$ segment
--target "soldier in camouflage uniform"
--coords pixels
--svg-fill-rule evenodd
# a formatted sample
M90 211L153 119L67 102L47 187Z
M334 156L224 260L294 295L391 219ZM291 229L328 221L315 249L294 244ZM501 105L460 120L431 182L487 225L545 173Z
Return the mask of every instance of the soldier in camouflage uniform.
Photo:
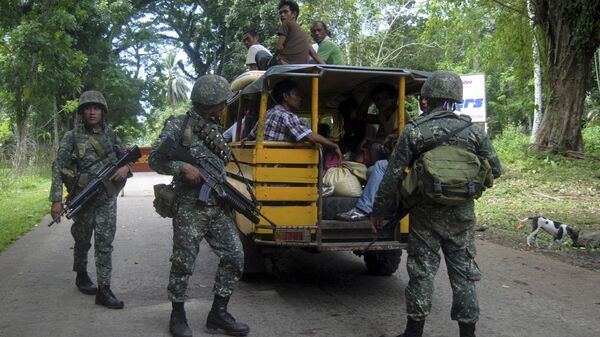
M187 113L187 117L181 116L168 119L158 139L154 144L149 159L150 166L160 174L173 175L178 208L173 220L173 250L171 258L171 268L168 287L168 296L172 303L172 310L170 322L170 331L175 337L192 336L192 332L188 325L184 308L189 278L192 274L202 238L206 240L220 260L213 289L214 301L207 318L206 327L210 330L220 329L228 335L245 336L249 331L248 325L237 322L227 311L227 305L235 285L239 280L243 270L244 256L240 239L229 208L221 202L212 190L207 204L198 204L197 199L199 190L203 181L199 171L195 166L184 162L171 160L162 156L155 150L168 137L180 142L199 161L207 160L217 163L223 171L231 152L222 138L219 117L226 106L226 100L231 94L228 83L224 78L214 75L206 75L199 78L194 85L191 94L193 109Z
M459 322L460 337L475 337L475 325L479 317L479 309L476 292L475 282L481 279L481 273L475 261L474 227L475 223L474 200L470 200L459 206L446 206L431 201L423 200L410 211L410 231L408 241L408 252L407 267L410 278L409 283L405 291L408 321L404 332L401 337L422 337L425 320L430 311L434 287L434 277L438 269L441 258L439 254L440 247L444 255L453 294L451 318ZM453 112L454 103L462 102L462 82L459 76L450 72L438 71L433 73L423 86L421 92L422 99L427 101L426 115L433 117L427 124L437 139L464 125L465 121ZM375 231L380 225L385 211L395 207L390 203L394 201L405 176L405 170L424 150L424 138L416 124L417 120L406 126L394 150L384 177L377 194L371 221ZM501 166L496 153L488 137L479 127L472 125L443 144L456 145L458 136L462 137L460 145L489 160L494 177L499 177L501 173Z
M106 125L105 119L108 109L105 99L101 93L96 91L86 91L80 96L77 111L82 117L83 123L78 123L75 128L65 133L60 145L56 160L53 165L52 183L50 192L51 216L58 221L58 217L62 210L63 184L67 187L68 193L75 194L86 185L103 166L118 159L124 152L124 147L114 131ZM109 308L120 309L124 306L123 302L115 297L110 288L111 280L113 240L116 232L117 196L109 194L104 190L87 203L75 217L71 230L75 242L73 271L77 272L76 285L83 294L96 294L95 303ZM91 247L92 233L94 237L94 245L98 287L91 281L87 272L88 252ZM131 173L129 166L122 166L110 179L117 184L123 184Z

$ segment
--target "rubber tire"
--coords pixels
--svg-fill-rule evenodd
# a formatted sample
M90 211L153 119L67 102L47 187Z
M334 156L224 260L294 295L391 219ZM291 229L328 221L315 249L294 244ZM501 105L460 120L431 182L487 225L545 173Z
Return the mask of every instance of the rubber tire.
M387 251L376 251L368 252L364 254L364 260L369 273L373 275L383 276L387 276L393 274L398 268L401 261L402 250L389 250Z
M266 271L265 266L265 261L264 257L260 251L259 247L248 237L244 233L239 232L240 240L242 243L244 254L244 268L242 276L242 279L249 279L254 275L263 273Z
M323 205L322 214L323 220L335 220L335 216L339 213L347 212L355 206L359 198L351 197L337 197L332 196L323 198Z

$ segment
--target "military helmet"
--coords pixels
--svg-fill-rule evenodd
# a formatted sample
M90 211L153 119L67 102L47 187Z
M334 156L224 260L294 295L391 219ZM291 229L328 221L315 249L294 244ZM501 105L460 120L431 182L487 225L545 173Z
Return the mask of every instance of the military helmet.
M225 101L229 98L232 93L228 81L223 77L216 75L204 75L197 79L191 91L191 97L192 102L207 106L216 105Z
M77 110L78 113L82 113L85 106L91 104L96 104L102 107L104 113L108 113L108 107L105 99L103 95L99 91L89 90L91 91L86 91L82 93L79 99Z
M427 98L446 99L452 100L459 103L463 102L463 87L461 78L455 73L447 71L435 71L427 80L423 85L421 89L421 97Z

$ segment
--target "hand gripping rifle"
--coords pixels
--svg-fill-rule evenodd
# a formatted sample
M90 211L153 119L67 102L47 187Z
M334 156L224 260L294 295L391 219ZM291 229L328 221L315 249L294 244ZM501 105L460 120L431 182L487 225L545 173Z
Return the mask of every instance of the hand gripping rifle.
M230 183L226 181L224 171L209 160L198 160L191 155L187 149L171 138L169 137L164 140L157 149L157 152L168 159L182 161L193 165L199 170L204 182L201 187L197 198L198 202L206 204L211 190L214 190L219 198L229 204L239 213L247 218L255 224L260 223L259 215L267 221L273 226L276 225L261 213L253 202L249 200L234 187Z
M94 178L78 193L68 197L60 214L47 225L51 227L54 223L59 222L61 217L64 215L69 219L76 215L84 205L96 195L100 191L102 186L110 196L118 193L118 191L109 179L119 168L131 162L135 162L141 157L141 153L137 145L130 149L115 163L109 163L100 169Z

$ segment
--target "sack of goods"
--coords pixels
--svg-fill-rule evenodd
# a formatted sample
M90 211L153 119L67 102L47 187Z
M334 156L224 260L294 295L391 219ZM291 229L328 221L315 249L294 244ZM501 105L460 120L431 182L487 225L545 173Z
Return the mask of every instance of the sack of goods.
M328 169L323 178L323 184L333 187L333 195L337 196L350 197L359 197L362 193L362 187L360 182L358 178L354 175L350 169L345 167L343 165L341 166L335 167Z
M413 166L403 183L401 192L403 199L418 195L426 199L445 205L460 205L470 200L479 198L485 189L493 186L493 176L490 164L487 159L479 156L464 148L456 146L442 145L425 152L415 161Z
M255 70L251 71L248 71L240 75L235 79L232 81L230 87L231 91L235 92L243 89L264 74L265 71Z
M153 186L155 198L153 204L155 210L161 217L165 217L172 218L176 215L177 211L177 201L176 195L173 184L158 184Z

